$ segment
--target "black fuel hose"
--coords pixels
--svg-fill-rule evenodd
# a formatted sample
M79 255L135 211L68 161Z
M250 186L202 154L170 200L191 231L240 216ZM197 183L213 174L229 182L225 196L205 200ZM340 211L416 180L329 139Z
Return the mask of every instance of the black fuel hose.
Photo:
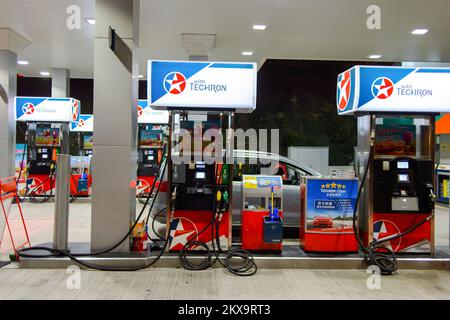
M223 263L220 256L221 251L219 231L221 220L221 216L218 217L217 212L217 200L216 195L218 191L218 182L221 178L223 173L222 171L220 175L215 181L215 191L213 194L213 201L212 220L201 231L197 233L195 237L186 243L179 254L179 262L185 269L195 271L205 270L213 267L217 261L227 270L234 275L243 276L249 276L254 275L257 271L257 266L251 253L246 250L240 248L236 248L223 252L226 255ZM212 251L206 243L195 240L198 236L207 230L209 227L211 231L211 239ZM204 250L196 250L197 256L201 255L205 259L201 259L199 263L195 263L191 260L189 260L189 252L194 248L198 249L199 247ZM237 264L233 262L237 259L242 261ZM217 170L215 173L215 177L217 177ZM215 246L215 241L217 244L217 249Z
M253 256L250 252L244 249L240 248L234 248L227 251L222 251L220 243L219 229L221 220L216 220L215 226L216 232L215 236L212 237L216 239L212 243L214 252L218 261L226 270L235 275L242 276L250 276L255 275L258 269ZM220 258L220 253L225 253L225 258L223 263ZM240 260L240 263L235 263L234 260ZM216 242L217 246L217 251L215 247L214 242Z
M358 243L360 249L369 263L378 267L382 275L390 275L398 270L398 263L395 251L381 244L400 238L412 232L428 221L429 221L433 218L434 214L432 213L424 219L407 230L395 235L378 240L372 241L366 248L360 237L356 223L356 218L358 214L358 207L368 172L370 168L371 159L373 156L373 138L372 138L370 150L367 162L359 188L358 193L353 211L353 217L352 219L354 235Z
M149 196L146 202L135 222L124 237L111 248L94 253L86 254L73 254L68 251L55 249L46 247L35 247L23 248L16 253L21 257L32 258L44 258L65 256L79 264L87 268L103 271L138 271L149 267L155 264L160 259L168 244L170 236L167 236L162 249L158 255L149 263L136 267L112 267L95 265L80 260L79 257L89 257L102 255L112 251L123 243L131 234L139 221L147 206L150 200ZM157 177L152 185L150 194L152 194L156 183L159 177L163 178L167 162L165 162L164 166L159 168ZM51 254L44 255L26 254L31 251L46 251ZM159 174L162 168L162 173L160 176ZM156 198L153 198L153 202L157 199Z
M215 264L216 260L213 258L212 253L209 247L206 243L196 240L200 235L213 226L213 221L211 221L200 231L196 233L194 237L185 244L179 253L179 261L183 268L188 270L195 271L205 270L211 267ZM188 257L195 251L196 256L201 256L205 258L199 262L201 263L195 263ZM204 250L198 250L192 251L194 248L197 249L200 247Z

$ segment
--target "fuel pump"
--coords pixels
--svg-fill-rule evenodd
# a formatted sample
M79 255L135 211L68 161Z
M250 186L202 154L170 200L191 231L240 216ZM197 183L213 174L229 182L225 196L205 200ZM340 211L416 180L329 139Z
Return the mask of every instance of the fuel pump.
M77 142L71 144L71 192L78 197L85 197L90 196L92 183L91 161L93 154L93 140L94 120L93 115L82 114L77 121L71 121L71 140Z
M212 220L218 209L222 219L217 233L221 241L221 249L227 250L231 243L231 213L228 207L228 200L232 195L231 180L228 175L232 169L232 165L222 163L222 150L219 150L220 162L213 162L207 163L202 157L204 145L201 141L206 130L215 129L222 131L221 125L225 123L223 114L207 114L205 121L189 120L188 113L180 113L178 118L180 128L186 133L193 133L195 137L192 146L198 142L201 148L191 153L187 162L180 163L169 166L170 182L172 193L175 199L171 205L174 210L170 223L170 237L169 250L174 252L197 250L214 240L210 231L214 226ZM228 114L226 123L231 124L231 114ZM170 159L175 158L174 154L170 152ZM184 246L189 243L189 248Z
M434 187L435 115L439 112L448 112L450 108L450 97L444 88L444 83L450 84L450 69L431 68L374 67L357 66L338 76L338 95L337 99L338 115L351 114L357 116L358 134L358 142L357 173L361 181L355 208L358 212L358 216L354 215L354 229L361 249L371 263L379 266L382 274L390 274L397 269L396 254L407 253L434 254L434 204L435 200Z
M56 160L58 153L69 154L69 126L71 121L75 121L79 119L80 102L72 98L48 98L16 97L15 102L15 111L16 121L27 123L26 135L27 151L27 183L26 192L30 199L39 202L45 201L52 197L55 184Z
M169 115L168 111L154 110L148 105L148 100L139 100L137 109L138 117L138 161L137 184L137 194L139 201L144 203L149 194L150 188L154 181L158 170L162 162L163 155L167 154L167 142Z
M166 152L166 126L140 123L138 130L138 162L137 181L138 179L137 191L139 198L143 200L143 196L148 196L149 190L155 178L164 155Z

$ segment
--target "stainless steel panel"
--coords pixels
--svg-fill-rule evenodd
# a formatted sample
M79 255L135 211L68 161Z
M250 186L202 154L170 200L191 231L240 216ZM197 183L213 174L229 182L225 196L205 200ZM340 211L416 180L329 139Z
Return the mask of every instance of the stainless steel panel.
M92 163L93 177L93 193L91 235L91 251L109 249L125 236L135 218L136 211L135 190L135 184L137 168L137 112L138 72L135 42L132 35L136 35L134 28L138 27L137 21L139 13L139 1L105 0L96 0L96 26L94 62L94 146ZM116 55L110 48L107 35L109 26L115 28L117 33L124 41L132 52L132 73L127 69ZM129 243L128 239L111 252L129 252Z
M407 212L416 211L419 209L418 206L418 198L414 197L399 197L395 198L392 198L391 201L392 210L395 211L403 211Z
M95 117L94 128L94 145L117 146L135 145L137 133L137 95L134 104L132 94L138 93L133 91L134 81L137 85L137 79L132 79L132 76L109 48L107 39L95 39L94 91L94 113ZM127 44L132 45L132 41L127 39Z
M259 269L333 269L350 270L354 269L367 270L367 264L363 258L355 257L350 258L338 257L254 257L255 262ZM399 257L398 262L399 268L403 270L448 270L450 267L450 258L403 258ZM147 265L153 261L154 257L109 257L105 258L95 257L85 257L79 259L84 262L101 266L120 267L135 267ZM27 269L64 269L75 263L68 258L50 258L46 259L30 258L23 258L20 262L20 268ZM180 268L178 256L169 256L165 255L155 264L151 268ZM197 256L192 256L193 263L198 263L204 258ZM222 267L218 262L213 266L217 268Z
M56 183L55 206L54 224L53 241L53 248L60 250L67 250L68 246L68 236L70 189L70 170L71 168L70 155L64 154L60 154L57 158L58 167L57 165Z
M135 195L135 189L133 183L136 178L136 170L131 170L134 163L130 156L131 150L131 146L100 146L94 145L92 163L93 181L91 243L91 251L97 251L109 248L116 243L126 234L130 227L132 217L135 217L136 206ZM115 252L129 252L128 242L126 240Z

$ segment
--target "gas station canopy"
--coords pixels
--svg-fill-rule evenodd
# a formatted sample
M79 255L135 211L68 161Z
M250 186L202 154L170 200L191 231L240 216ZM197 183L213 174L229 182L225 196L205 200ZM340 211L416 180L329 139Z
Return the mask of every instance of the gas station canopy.
M450 112L450 68L418 68L363 66L356 66L338 75L337 83L337 110L339 115L373 112L389 113L393 112L414 113L440 113Z
M142 75L146 77L145 65L148 59L188 60L192 56L203 56L215 61L257 61L260 68L266 59L302 59L354 61L369 61L368 56L372 54L383 55L378 61L415 61L450 62L450 44L449 40L448 0L421 1L411 0L382 1L358 0L341 0L337 1L321 0L248 0L244 1L232 0L227 1L215 0L142 0L140 6L140 46L137 54ZM30 40L31 44L20 53L19 59L29 61L29 65L19 66L18 71L26 76L39 76L39 72L52 67L70 69L72 77L93 77L95 26L87 22L97 18L94 0L1 0L0 5L0 19L3 27L11 28ZM381 9L381 29L371 30L367 28L367 7L377 3ZM70 15L65 12L72 4L80 9L80 28L71 30L65 26ZM414 27L430 26L430 31L425 37L415 36L410 33ZM252 25L265 24L267 30L253 30ZM250 51L252 56L241 55L243 51ZM116 30L120 36L124 30Z

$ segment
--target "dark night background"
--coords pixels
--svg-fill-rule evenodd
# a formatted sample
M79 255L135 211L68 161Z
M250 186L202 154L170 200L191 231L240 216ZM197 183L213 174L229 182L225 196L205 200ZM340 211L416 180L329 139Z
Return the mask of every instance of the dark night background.
M352 117L338 117L336 110L336 87L337 75L357 64L363 64L356 62L327 61L272 60L267 60L258 73L257 109L250 115L236 115L236 128L273 129L280 128L280 154L287 155L287 147L292 146L330 146L329 160L331 165L349 165L353 160L353 148L356 144L356 120ZM81 114L93 114L93 79L70 79L70 96L81 101ZM17 96L51 96L51 78L41 78L19 77L17 87ZM139 81L139 99L147 99L146 81ZM23 136L18 129L17 143L23 143Z

